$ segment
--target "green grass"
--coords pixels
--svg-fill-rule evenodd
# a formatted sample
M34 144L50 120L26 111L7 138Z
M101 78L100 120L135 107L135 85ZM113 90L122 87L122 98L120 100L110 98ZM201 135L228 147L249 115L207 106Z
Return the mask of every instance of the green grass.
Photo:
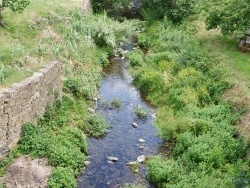
M41 67L50 60L54 60L56 58L52 56L47 56L41 57L38 52L37 44L41 37L44 29L47 29L48 25L45 24L49 15L54 14L58 14L58 11L63 9L68 11L73 10L78 6L81 6L82 1L69 1L63 0L57 1L53 0L49 1L31 0L29 6L25 9L23 13L14 13L7 9L3 10L3 17L6 24L6 28L0 27L0 39L1 43L0 50L0 64L10 65L12 68L6 79L6 82L0 82L0 86L2 84L8 86L15 82L18 82L30 76ZM35 62L30 62L26 61L26 57L38 58ZM33 26L40 22L40 29L34 29ZM19 62L24 62L21 68Z
M205 30L205 28L200 26L200 30L197 35L196 33L197 38L200 42L202 47L207 51L213 56L219 60L221 61L224 66L229 72L229 73L233 74L237 71L237 76L240 76L240 79L246 80L250 81L250 53L245 53L241 52L238 48L239 42L236 38L228 36L223 36L219 31L213 30ZM201 25L202 25L201 22L197 22Z
M225 56L215 55L218 51L212 44L216 45L229 40L225 38L223 40L216 36L217 43L209 41L210 37L203 33L205 37L197 39L194 35L197 30L193 30L193 24L174 25L166 27L163 23L158 23L146 29L146 36L139 37L138 43L152 52L144 56L140 67L132 67L135 78L134 83L147 97L154 104L158 107L156 125L162 138L175 145L172 155L167 158L163 158L160 156L151 158L148 163L148 179L159 187L232 187L237 186L239 181L243 181L244 186L249 184L248 180L249 172L243 177L240 168L250 169L245 157L247 146L239 135L235 126L240 119L242 114L241 108L235 108L232 103L225 102L222 97L225 91L229 90L232 86L228 76L230 69L225 70L226 65L226 61L231 60L229 56L224 52ZM229 48L220 48L229 54L233 43L231 40ZM200 30L196 35L201 36Z

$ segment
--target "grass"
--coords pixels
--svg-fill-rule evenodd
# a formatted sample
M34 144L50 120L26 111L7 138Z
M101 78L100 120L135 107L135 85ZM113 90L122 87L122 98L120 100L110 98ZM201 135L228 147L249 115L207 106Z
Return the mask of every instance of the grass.
M142 107L138 105L137 107L136 105L135 112L136 116L139 118L143 118L147 117L148 112L147 111L147 110Z
M29 5L22 14L12 12L8 9L4 9L3 14L4 21L7 26L6 28L0 27L0 39L1 43L0 50L0 64L11 65L11 71L7 77L5 82L1 82L2 85L9 86L14 82L18 82L31 75L49 61L55 59L55 58L51 56L47 56L41 57L38 52L37 47L38 42L42 36L44 29L47 29L45 24L40 20L46 20L49 14L55 14L61 9L69 10L73 10L77 7L81 6L82 1L78 0L74 1L69 1L63 0L57 1L53 0L49 1L31 0ZM40 29L35 29L31 27L39 22L40 24ZM20 62L23 62L22 66L20 66Z
M244 168L249 169L248 163L245 157L247 146L242 139L235 128L235 125L240 119L242 108L237 108L230 102L226 103L223 99L223 94L230 90L232 86L228 81L229 69L225 71L225 62L222 62L220 55L213 55L217 52L215 46L209 50L204 47L209 39L206 34L202 33L197 29L199 35L207 37L203 40L193 36L195 31L191 22L176 26L171 25L167 27L162 23L158 23L146 29L146 36L139 38L138 41L144 47L148 47L153 52L146 54L141 67L132 67L135 77L134 81L137 87L158 107L156 125L162 138L174 144L173 153L169 158L153 157L148 164L148 179L158 187L206 187L209 182L209 187L232 187L242 180L247 182L249 174L243 177L244 172L238 169ZM149 47L145 41L151 41Z
M238 72L238 77L240 74L241 78L239 79L250 80L250 63L249 59L250 57L250 53L244 53L239 50L238 49L238 44L239 44L236 38L228 36L223 36L220 32L219 30L206 30L204 23L201 21L197 21L200 26L198 33L196 35L202 46L213 56L218 58L225 66L231 72Z
M223 96L226 101L229 101L234 103L236 109L243 108L245 112L242 117L240 122L237 124L240 134L244 136L246 140L250 140L250 130L248 129L250 116L250 100L249 96L250 88L250 53L245 53L241 52L238 48L238 41L234 37L224 36L221 34L219 30L206 30L204 22L198 20L196 25L199 25L199 30L196 34L197 39L199 40L203 48L208 51L210 55L218 59L221 63L221 65L225 72L229 75L228 78L229 82L233 84L234 86L225 92Z

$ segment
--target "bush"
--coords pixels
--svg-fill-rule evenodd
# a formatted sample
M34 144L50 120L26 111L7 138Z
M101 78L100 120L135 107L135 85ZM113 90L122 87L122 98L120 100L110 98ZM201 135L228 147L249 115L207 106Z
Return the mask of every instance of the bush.
M103 116L99 114L91 114L86 118L84 122L80 127L84 132L90 136L98 138L96 137L99 137L104 136L107 132L107 128L110 127L110 124L108 124Z
M67 93L71 93L73 96L78 97L82 96L81 91L81 84L79 79L75 78L70 78L66 80L63 83L63 91Z
M111 101L110 106L112 109L116 108L116 109L121 107L121 101L117 99L115 99Z
M143 52L139 49L135 49L137 50L134 50L127 55L128 58L130 62L130 66L133 67L137 67L137 66L141 67L144 63L144 57L143 59L144 55Z
M49 179L47 184L48 188L73 188L77 186L75 179L74 173L71 170L71 169L60 167L53 169L52 173Z
M164 160L159 156L156 156L149 160L148 165L149 170L148 172L148 176L149 180L156 184L160 187L165 187L164 184L165 183L173 184L178 182L178 178L184 173L184 170L178 162L172 159Z
M165 85L161 72L157 71L156 71L150 67L146 67L148 68L144 68L138 72L135 76L134 81L135 84L142 92L143 93L148 95L148 100L149 98L152 102L154 104L158 103L162 96L163 98L164 96Z
M143 118L147 117L148 112L147 111L147 110L142 108L141 106L137 106L135 110L135 113L138 118Z

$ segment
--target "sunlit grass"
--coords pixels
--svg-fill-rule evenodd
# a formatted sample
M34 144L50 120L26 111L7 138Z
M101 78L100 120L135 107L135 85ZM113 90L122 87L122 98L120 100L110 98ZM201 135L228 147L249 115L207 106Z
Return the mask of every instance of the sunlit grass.
M43 20L47 21L50 14L57 14L57 12L64 10L71 11L82 5L83 0L58 0L60 1L53 0L47 1L35 0L31 0L30 3L23 13L13 13L8 9L4 9L3 14L3 19L7 27L0 27L0 64L9 65L11 66L11 70L9 75L7 77L5 83L0 83L1 84L8 86L15 82L19 82L25 78L32 75L34 71L36 71L49 61L56 59L51 56L43 56L41 59L38 49L38 42L40 39L43 31L47 29L48 25L43 23ZM38 60L34 62L25 62L25 60L27 57L35 58ZM40 24L38 29L33 27L31 27L36 24ZM20 67L19 62L24 62L24 64Z

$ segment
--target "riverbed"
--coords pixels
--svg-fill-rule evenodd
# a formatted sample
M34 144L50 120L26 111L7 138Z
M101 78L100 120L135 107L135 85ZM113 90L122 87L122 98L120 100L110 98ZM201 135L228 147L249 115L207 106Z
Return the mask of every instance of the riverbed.
M91 138L88 139L88 152L90 164L85 169L78 179L78 188L109 188L122 187L125 183L145 185L143 187L155 187L149 183L146 177L147 170L145 164L136 162L136 165L128 165L127 163L137 161L137 157L143 155L147 157L158 153L162 145L162 140L157 136L157 132L153 124L155 116L155 109L146 102L140 93L132 83L132 78L127 68L128 64L128 60L121 58L114 58L109 65L104 71L104 75L99 90L100 99L97 104L97 112L103 115L111 125L109 132L104 138L97 139ZM147 112L146 117L142 118L137 117L135 111L139 105L142 110ZM120 102L120 108L111 108L110 103L115 100ZM106 157L114 157L119 159L116 161L109 161ZM126 47L130 49L134 47L131 45ZM144 140L146 142L139 142L140 139ZM134 122L137 126L133 126Z

